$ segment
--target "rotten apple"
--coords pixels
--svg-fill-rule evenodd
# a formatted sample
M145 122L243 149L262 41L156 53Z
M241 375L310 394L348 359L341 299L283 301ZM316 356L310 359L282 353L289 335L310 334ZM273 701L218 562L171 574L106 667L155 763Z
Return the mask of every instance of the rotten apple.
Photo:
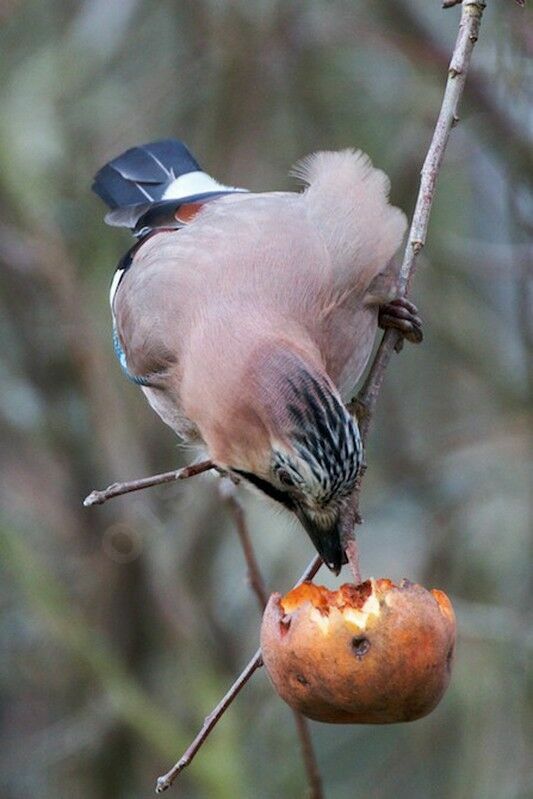
M333 723L389 723L415 720L431 712L439 702L449 683L454 651L456 631L455 615L450 600L441 590L428 590L404 579L398 586L387 579L369 579L359 585L345 584L335 591L310 583L303 583L284 596L272 594L264 614L261 631L262 656L270 678L279 695L294 709L315 720Z

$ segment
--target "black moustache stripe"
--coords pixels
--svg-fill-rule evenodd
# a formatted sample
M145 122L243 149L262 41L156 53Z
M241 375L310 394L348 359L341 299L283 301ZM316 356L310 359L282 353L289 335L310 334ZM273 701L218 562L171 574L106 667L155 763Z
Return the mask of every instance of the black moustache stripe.
M234 468L232 471L239 475L251 483L268 496L284 505L284 506L290 510L294 510L295 504L291 497L286 493L280 490L267 481L252 473Z

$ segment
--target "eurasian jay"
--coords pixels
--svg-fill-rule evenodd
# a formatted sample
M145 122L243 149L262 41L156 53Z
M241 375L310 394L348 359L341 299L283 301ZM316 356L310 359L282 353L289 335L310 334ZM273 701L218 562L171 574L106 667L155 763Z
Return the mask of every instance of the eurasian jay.
M119 263L110 289L116 352L127 375L140 385L153 410L185 441L204 444L215 466L247 482L296 514L326 563L336 574L345 560L340 533L344 505L353 488L364 458L358 423L344 408L371 355L381 310L383 323L398 327L410 340L421 341L421 323L412 304L394 299L394 272L390 262L402 240L406 224L404 213L388 203L389 179L361 151L319 152L302 159L291 173L307 186L299 193L281 192L255 193L219 184L205 173L182 142L167 140L132 148L103 167L96 176L93 189L112 209L105 219L109 224L130 227L139 240Z

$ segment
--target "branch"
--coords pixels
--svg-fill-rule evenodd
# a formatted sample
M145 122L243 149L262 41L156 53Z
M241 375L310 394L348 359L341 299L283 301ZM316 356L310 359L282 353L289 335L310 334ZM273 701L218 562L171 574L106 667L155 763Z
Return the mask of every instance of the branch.
M443 0L442 7L444 9L451 8L462 3L464 0ZM515 3L522 7L525 7L525 0L515 0Z
M255 671L263 665L261 652L259 648L245 668L213 711L205 718L203 726L193 741L182 756L168 773L158 778L156 786L156 793L161 793L170 787L180 772L189 765L209 735L212 730L244 686L249 680ZM321 567L323 562L319 555L314 557L295 586L312 579Z
M300 742L301 749L309 784L308 799L323 799L324 796L322 783L322 779L312 742L308 721L299 711L292 710Z
M205 719L201 729L183 755L168 773L158 778L156 785L156 793L162 793L170 787L179 773L189 765L209 735L211 731L256 670L263 665L260 648L252 658L225 695L215 708Z
M457 111L464 87L473 49L477 40L483 11L486 5L484 0L463 0L458 34L448 72L448 78L441 107L429 149L422 169L420 187L399 278L399 294L406 297L414 275L417 258L425 243L436 183L451 129L458 121ZM388 329L383 336L364 384L358 395L349 405L349 410L358 417L362 439L365 444L377 400L384 378L384 373L395 347L401 339L397 330ZM360 490L356 490L356 507Z
M181 480L189 478L209 470L217 468L211 460L206 460L179 469L127 482L119 483L114 483L102 490L94 490L84 499L83 504L86 507L103 504L108 500L117 496L151 487L157 485Z
M236 528L243 551L247 567L248 575L248 582L258 601L260 610L263 611L268 601L268 593L257 561L249 533L243 508L236 495L236 486L228 479L221 482L219 490L223 500L227 505L235 523Z
M229 480L224 480L220 486L220 492L230 511L233 516L247 565L249 584L256 596L261 611L263 612L268 601L268 593L256 558L243 507L237 496L235 485ZM323 799L322 781L317 759L314 751L308 723L304 716L296 710L292 710L295 721L309 786L308 799Z
M399 276L398 289L399 296L406 296L414 276L417 258L425 244L436 184L451 130L458 121L457 111L464 88L473 49L478 37L482 14L485 7L485 0L463 0L458 34L449 67L447 81L441 107L427 155L421 173L421 180L415 208ZM357 396L348 405L348 409L358 420L362 441L365 446L379 394L383 383L385 372L394 350L401 348L402 338L398 330L388 329L383 335L365 381ZM345 549L355 582L358 582L359 568L357 546L355 539L355 526L361 523L360 504L361 483L366 466L361 472L353 493L349 500L352 512L347 512L342 535Z

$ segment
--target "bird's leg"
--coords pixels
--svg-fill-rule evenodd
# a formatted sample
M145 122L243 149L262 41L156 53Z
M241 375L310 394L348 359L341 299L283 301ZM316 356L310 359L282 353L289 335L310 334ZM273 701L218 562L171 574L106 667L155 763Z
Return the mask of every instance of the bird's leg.
M395 348L398 353L403 345L403 340L406 339L412 343L420 343L423 339L422 321L415 305L404 297L399 297L385 304L381 305L379 309L378 322L379 326L384 329L391 328L398 330L402 337L399 339Z

